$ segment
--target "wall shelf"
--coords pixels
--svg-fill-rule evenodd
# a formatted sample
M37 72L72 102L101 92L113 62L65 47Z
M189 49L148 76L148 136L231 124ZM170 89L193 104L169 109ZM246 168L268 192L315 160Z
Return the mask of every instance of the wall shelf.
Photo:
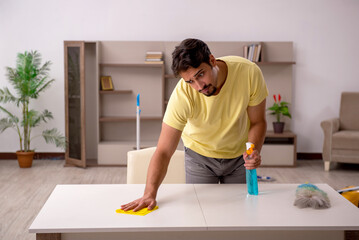
M100 117L99 121L102 122L116 122L131 121L135 121L136 119L136 117ZM162 117L155 117L141 116L140 118L141 122L142 120L144 121L161 120L162 120Z
M137 149L136 148L136 141L100 141L99 144L102 145L119 145L117 146L126 145L132 145L133 150ZM141 141L141 145L148 147L156 146L157 145L157 141ZM142 146L141 147L142 149Z
M162 63L100 63L100 67L140 67L149 68L158 67L162 67L165 65Z
M99 93L103 95L119 94L131 94L134 92L131 90L118 90L106 91L100 90Z
M282 133L274 133L274 131L267 131L266 134L266 138L292 138L296 136L297 135L292 132L290 131L285 131Z
M78 165L86 167L86 159L91 160L91 164L104 165L126 165L127 159L127 151L133 150L136 134L136 96L140 93L141 109L141 142L145 140L150 142L149 146L155 146L160 133L164 111L170 96L180 77L176 77L172 74L171 65L171 52L180 42L160 41L98 41L94 42L78 41L65 41L65 72L67 88L66 118L67 130L66 137L70 139L71 151L67 153L66 159L68 163L73 163L72 159L79 158ZM292 103L292 67L295 63L293 55L293 42L260 42L262 45L263 57L262 61L256 63L262 70L269 92L266 108L273 104L272 94L281 94L283 100ZM269 144L264 144L264 148L271 149L268 157L263 158L264 165L277 157L275 150L282 151L278 143L289 139L293 144L286 144L285 148L291 147L291 152L295 151L295 134L286 132L282 135L274 134L271 126L272 116L267 115L268 129L266 138L273 141ZM243 47L257 42L206 42L216 58L231 55L243 56ZM164 55L163 62L145 63L145 57L147 51L161 51ZM111 76L113 83L114 91L100 91L100 76ZM290 130L290 119L283 119L286 123L286 130ZM80 64L71 66L71 62ZM80 76L74 75L80 71ZM66 60L72 57L72 61ZM76 99L71 98L76 95Z

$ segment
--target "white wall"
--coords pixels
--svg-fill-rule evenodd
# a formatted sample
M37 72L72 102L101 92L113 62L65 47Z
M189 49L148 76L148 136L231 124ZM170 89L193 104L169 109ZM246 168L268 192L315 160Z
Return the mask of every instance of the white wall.
M0 0L0 88L8 85L5 75L5 66L15 67L16 53L28 50L39 50L45 60L52 60L51 76L57 80L35 105L36 109L48 109L53 112L55 118L47 127L56 127L64 133L64 97L63 40L140 40L179 41L188 37L195 37L207 41L294 41L295 57L292 112L293 118L293 131L298 134L298 152L321 152L323 137L320 122L324 119L338 116L340 95L342 91L359 91L359 68L358 64L359 48L359 1L355 0L250 0L104 0L65 0L61 1L49 0ZM10 152L19 149L15 131L8 130L0 135L0 152ZM39 140L33 144L37 151L47 152L62 151Z

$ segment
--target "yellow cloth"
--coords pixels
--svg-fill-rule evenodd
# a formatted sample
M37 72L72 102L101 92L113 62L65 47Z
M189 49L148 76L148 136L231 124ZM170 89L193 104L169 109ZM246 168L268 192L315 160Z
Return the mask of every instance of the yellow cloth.
M261 71L257 65L244 58L233 56L217 58L224 61L228 68L227 78L218 95L208 97L194 89L182 79L177 84L170 98L163 121L168 125L183 132L182 137L185 146L204 156L214 158L234 158L243 154L246 149L245 146L248 136L248 132L250 124L246 110L248 106L254 106L259 104L268 96L268 91Z
M147 209L149 208L144 208L138 211L134 212L132 211L134 210L131 210L125 211L121 209L117 209L116 212L117 213L127 214L134 215L138 215L142 216L147 215L147 214L152 212L158 209L158 207L157 205L154 209L150 210Z

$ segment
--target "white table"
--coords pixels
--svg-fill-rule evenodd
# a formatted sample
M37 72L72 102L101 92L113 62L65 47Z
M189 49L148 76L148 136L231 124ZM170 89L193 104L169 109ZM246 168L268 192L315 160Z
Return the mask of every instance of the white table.
M259 184L260 196L247 196L246 185L239 184L223 185L170 184L161 186L157 197L159 209L145 216L119 214L114 211L122 204L129 202L142 195L144 189L142 185L58 185L54 190L29 229L30 233L36 233L38 239L66 240L71 239L158 239L239 239L300 239L344 239L344 230L359 230L359 210L326 184L317 184L318 187L327 192L332 204L331 208L323 210L315 210L310 208L302 209L293 206L297 184Z

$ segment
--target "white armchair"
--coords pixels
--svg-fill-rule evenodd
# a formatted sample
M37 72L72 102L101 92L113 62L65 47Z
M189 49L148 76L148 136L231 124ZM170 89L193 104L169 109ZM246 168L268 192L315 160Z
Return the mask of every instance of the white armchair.
M157 147L150 147L152 148L140 149L142 150L129 151L127 154L127 184L142 184L146 183L147 171L151 158L155 151ZM184 155L184 151L176 150L171 159L168 168L166 176L163 181L163 183L185 183L185 176Z

